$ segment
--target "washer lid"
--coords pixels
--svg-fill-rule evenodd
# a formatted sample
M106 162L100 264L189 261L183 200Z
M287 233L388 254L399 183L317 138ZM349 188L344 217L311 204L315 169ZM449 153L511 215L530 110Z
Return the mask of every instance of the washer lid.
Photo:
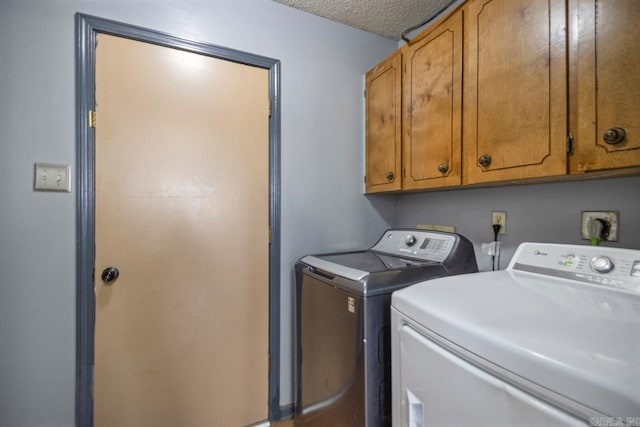
M372 251L360 251L356 252L310 256L306 256L301 259L302 262L325 271L329 273L356 281L361 281L371 273L375 273L406 268L433 265L438 263L427 261L420 261L399 257L376 253Z
M371 251L355 252L334 254L322 255L317 255L314 257L336 265L343 266L369 273L373 273L390 270L436 264L436 262L430 261L422 261L379 253Z
M316 256L305 256L300 261L313 267L318 268L331 274L343 277L355 281L361 281L369 275L369 272L361 270L340 264L338 264L328 261Z
M525 379L603 414L616 417L640 417L640 296L621 291L563 279L550 278L527 272L511 271L499 271L441 278L409 287L393 293L392 306L406 317L476 355Z

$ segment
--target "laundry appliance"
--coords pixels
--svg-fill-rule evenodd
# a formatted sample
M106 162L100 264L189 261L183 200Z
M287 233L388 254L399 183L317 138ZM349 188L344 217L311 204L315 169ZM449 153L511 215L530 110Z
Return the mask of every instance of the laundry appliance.
M631 426L640 425L640 251L603 247L532 243L524 243L519 246L506 270L442 278L418 284L395 292L392 299L392 328L393 426L446 426Z
M473 246L468 240L459 234L405 229L393 229L385 232L377 243L370 249L352 252L305 256L295 265L296 277L296 426L369 427L391 425L390 300L394 290L425 280L478 271Z

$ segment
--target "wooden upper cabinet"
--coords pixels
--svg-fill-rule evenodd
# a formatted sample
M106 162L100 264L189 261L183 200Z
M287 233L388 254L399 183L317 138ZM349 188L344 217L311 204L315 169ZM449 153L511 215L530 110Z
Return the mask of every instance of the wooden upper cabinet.
M462 9L458 11L431 30L421 39L408 47L404 55L403 94L404 107L403 112L403 188L407 190L461 185L462 87Z
M621 168L640 165L640 47L640 0L575 0L571 18L576 20L571 27L578 30L570 34L573 72L570 96L572 111L570 128L575 138L575 152L570 161L570 173L577 173L614 168ZM621 128L627 136L616 143L615 134L622 134Z
M401 51L399 50L367 73L365 79L366 115L365 192L370 193L400 190L401 186L400 168L401 164Z
M464 108L464 150L465 173L464 183L468 184L560 175L567 173L567 155L566 151L567 125L566 9L564 0L535 1L531 0L470 0L465 8Z

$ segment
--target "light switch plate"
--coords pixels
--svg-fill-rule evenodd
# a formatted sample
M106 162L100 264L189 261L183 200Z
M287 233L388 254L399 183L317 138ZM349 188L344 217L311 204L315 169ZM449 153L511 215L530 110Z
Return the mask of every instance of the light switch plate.
M49 191L70 192L70 166L68 165L45 163L35 163L34 174L34 191Z

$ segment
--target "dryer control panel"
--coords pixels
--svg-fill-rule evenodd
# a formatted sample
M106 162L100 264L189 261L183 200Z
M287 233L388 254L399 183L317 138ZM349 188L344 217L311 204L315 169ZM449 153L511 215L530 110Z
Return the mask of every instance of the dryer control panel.
M440 262L444 262L454 249L458 238L456 234L418 230L408 230L396 229L387 231L371 250L397 256L410 257L425 260Z
M640 250L624 249L594 246L568 245L536 243L522 243L517 249L507 270L518 270L581 281L593 284L602 285L640 293Z

